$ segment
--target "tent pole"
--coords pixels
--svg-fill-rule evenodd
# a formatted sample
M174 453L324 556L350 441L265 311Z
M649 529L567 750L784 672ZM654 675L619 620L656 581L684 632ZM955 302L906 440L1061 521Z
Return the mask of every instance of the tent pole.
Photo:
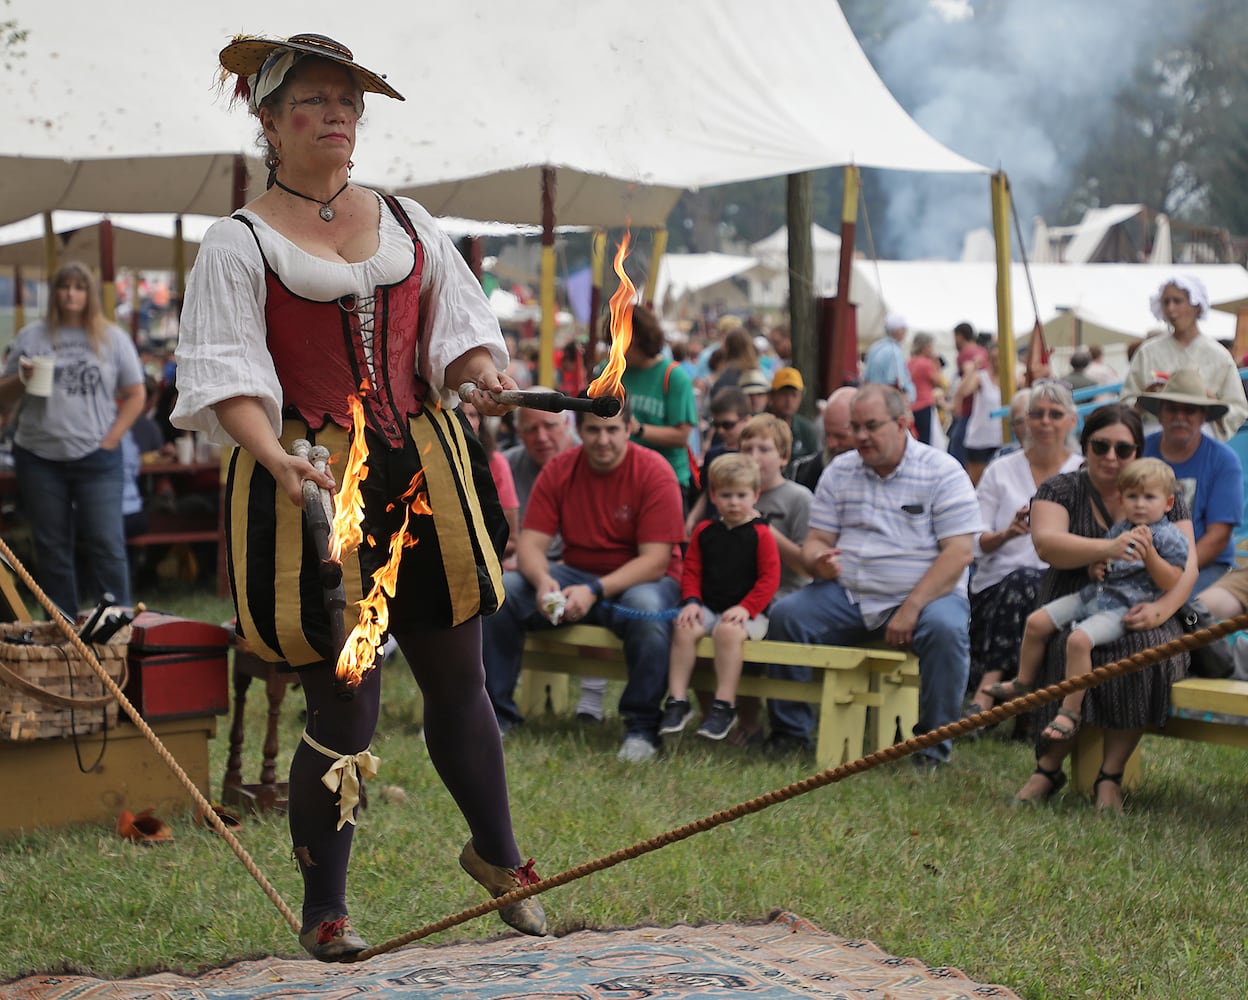
M183 221L182 214L175 216L174 233L173 264L174 272L173 307L175 315L180 318L185 289L186 261Z
M245 157L241 154L235 154L233 165L233 187L232 211L236 211L244 206L247 200L248 180L247 165Z
M852 373L856 375L857 343L851 341L850 319L851 313L850 290L857 214L861 183L859 169L854 165L845 166L844 173L837 289L833 304L833 319L831 343L827 345L823 359L823 391L827 394L847 383Z
M591 290L586 359L586 364L589 370L595 370L599 356L600 334L598 321L601 307L605 263L607 235L605 229L595 229L591 236Z
M100 221L99 232L99 242L101 282L104 315L109 320L115 322L116 318L117 298L113 233L111 220L105 218ZM134 289L135 308L137 308L137 288Z
M1011 265L1010 236L1010 194L1008 178L1002 170L991 175L992 215L996 252L997 281L996 286L999 365L1001 400L1003 405L1008 405L1015 392L1015 374L1016 364L1013 329L1010 275ZM1005 420L1005 434L1010 434L1007 416Z
M57 269L58 257L55 234L53 226L52 212L43 212L44 228L45 278L50 282Z
M655 311L654 298L657 286L657 281L662 260L668 241L668 233L666 228L655 228L653 237L652 253L649 272L645 286L643 302L650 310Z
M539 346L539 383L546 386L554 386L553 344L555 320L555 250L554 243L556 172L553 167L543 166L542 171L541 194L542 243L541 256L540 290L541 320Z
M1232 351L1236 365L1243 367L1243 361L1248 351L1248 307L1238 309L1236 316L1236 331L1233 342Z
M24 291L21 265L14 265L14 332L22 329L25 325Z
M814 331L814 262L811 231L813 222L813 173L789 174L786 180L786 219L788 239L790 332L793 364L811 385L810 391L803 394L799 411L808 417L816 413L815 400L820 390L815 377L817 361Z

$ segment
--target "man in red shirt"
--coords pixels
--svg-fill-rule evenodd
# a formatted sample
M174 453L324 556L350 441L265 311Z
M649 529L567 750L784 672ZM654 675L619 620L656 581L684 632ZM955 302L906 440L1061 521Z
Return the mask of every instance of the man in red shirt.
M513 697L520 671L525 632L566 623L589 623L607 626L624 641L628 680L618 707L626 731L619 758L631 762L645 761L657 754L662 697L666 690L671 621L653 614L675 608L679 599L680 544L684 539L682 494L671 466L661 454L629 441L629 410L627 403L614 418L578 414L578 430L583 444L555 456L544 465L530 495L517 546L518 570L504 574L505 600L500 612L484 620L483 653L487 685L499 724L504 731L523 721ZM551 562L547 556L550 540L560 534L564 543L562 562ZM604 599L621 608L620 614L601 605Z

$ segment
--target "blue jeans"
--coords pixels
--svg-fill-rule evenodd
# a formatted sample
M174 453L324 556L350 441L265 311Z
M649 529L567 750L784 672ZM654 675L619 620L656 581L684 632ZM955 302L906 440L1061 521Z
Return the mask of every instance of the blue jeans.
M921 610L914 632L913 648L918 657L920 669L919 713L914 733L918 735L960 719L969 669L969 602L965 593L954 593L933 600ZM781 599L771 610L767 639L826 645L854 645L883 636L884 626L874 630L867 629L857 605L851 604L843 587L835 581L817 581ZM769 699L768 708L772 732L811 743L815 716L812 705ZM770 665L767 676L780 679L810 680L811 668ZM951 741L944 741L923 752L941 762L950 759Z
M967 459L967 450L965 446L965 437L967 428L968 418L955 417L951 424L947 442L947 452L965 466Z
M663 695L666 691L670 643L671 621L625 618L595 603L584 622L605 626L623 640L628 679L619 704L626 735L641 735L657 745ZM520 573L512 570L504 575L505 599L501 610L483 620L483 651L487 687L500 727L505 730L523 721L513 696L520 674L525 632L555 627L537 609L535 590ZM656 582L639 584L609 600L620 606L648 612L664 611L676 607L680 590L676 580L666 576ZM587 582L597 577L561 563L550 563L550 575L563 587Z
M68 461L49 461L15 445L14 455L20 505L31 529L37 565L36 580L56 605L72 615L80 608L80 593L75 564L76 547L82 547L88 577L84 590L93 602L108 591L118 604L130 605L130 582L122 512L123 474L122 450L97 450L80 459Z

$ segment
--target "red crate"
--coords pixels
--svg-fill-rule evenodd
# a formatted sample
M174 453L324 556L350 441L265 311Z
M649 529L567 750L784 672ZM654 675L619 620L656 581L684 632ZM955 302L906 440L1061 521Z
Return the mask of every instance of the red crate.
M229 706L228 660L230 632L224 627L153 612L142 612L134 619L128 654L130 677L124 692L147 721L227 713Z

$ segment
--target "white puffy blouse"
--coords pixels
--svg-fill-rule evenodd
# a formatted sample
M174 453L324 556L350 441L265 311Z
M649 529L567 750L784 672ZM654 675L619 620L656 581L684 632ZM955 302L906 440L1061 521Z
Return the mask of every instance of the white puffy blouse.
M256 233L235 218L220 219L205 235L189 279L176 351L178 399L170 419L177 428L202 431L217 444L233 445L211 407L226 399L248 395L261 399L275 433L280 434L283 394L266 343L265 305L267 296L264 257L290 292L309 300L327 302L350 294L370 303L377 286L394 284L410 274L414 260L414 243L384 203L380 204L379 249L370 259L355 263L326 260L306 253L246 208L238 213L247 217ZM457 388L442 385L447 365L474 347L487 347L499 372L510 363L498 323L476 278L450 240L425 209L411 199L399 198L426 251L420 297L421 321L429 327L429 369L434 390L440 392L444 405L458 406ZM365 336L371 336L371 322L365 322Z

